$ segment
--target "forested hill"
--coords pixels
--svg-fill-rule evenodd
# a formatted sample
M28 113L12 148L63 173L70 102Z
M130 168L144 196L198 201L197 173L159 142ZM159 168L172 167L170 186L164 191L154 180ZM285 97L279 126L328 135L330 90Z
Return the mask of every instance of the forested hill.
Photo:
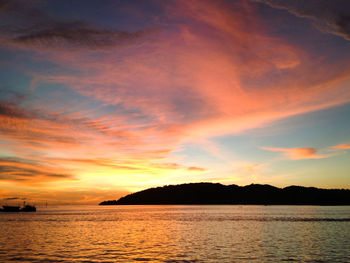
M217 183L189 183L191 184L171 185L148 189L131 194L116 200L104 201L99 205L135 205L158 204L246 204L269 205L350 205L350 189L321 189L312 187L292 186L281 188L268 185L253 184L245 186L229 185L224 185Z

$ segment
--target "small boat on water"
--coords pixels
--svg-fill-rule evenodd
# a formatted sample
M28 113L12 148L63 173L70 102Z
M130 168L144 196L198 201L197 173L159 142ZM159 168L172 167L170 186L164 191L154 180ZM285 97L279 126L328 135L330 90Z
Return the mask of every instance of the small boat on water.
M2 209L0 209L0 212L36 212L36 207L34 206L28 205L24 205L21 209L20 206L12 206L4 205Z
M20 211L20 207L18 206L10 206L4 205L2 210L0 211L5 212L18 212Z
M34 206L29 205L25 205L24 207L20 209L20 211L25 212L36 212L36 207Z

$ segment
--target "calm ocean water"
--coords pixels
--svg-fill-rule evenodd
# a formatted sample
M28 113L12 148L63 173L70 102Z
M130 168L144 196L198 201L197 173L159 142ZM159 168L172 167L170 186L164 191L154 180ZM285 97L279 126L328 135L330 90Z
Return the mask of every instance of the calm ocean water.
M231 206L80 206L63 206L43 208L38 206L38 213L0 213L0 262L136 262L281 262L285 261L308 262L350 262L350 206L329 207L311 206Z

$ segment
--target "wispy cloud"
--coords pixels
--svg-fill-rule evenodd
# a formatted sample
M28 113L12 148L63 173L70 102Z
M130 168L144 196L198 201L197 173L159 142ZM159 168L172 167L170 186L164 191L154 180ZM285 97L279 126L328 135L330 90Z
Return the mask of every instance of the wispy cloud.
M203 172L207 170L205 169L200 167L196 167L193 166L189 167L186 169L189 171L196 171Z
M0 181L14 182L22 184L44 184L47 182L61 180L72 180L73 176L65 171L61 172L57 171L56 167L52 167L30 160L26 160L18 158L10 157L2 157L0 160Z
M261 149L269 151L280 152L284 153L288 158L293 160L308 159L320 159L327 158L333 155L329 154L319 154L317 149L310 147L291 148L287 148L267 147L261 147Z
M25 119L29 117L26 113L26 112L19 109L15 106L15 105L3 102L0 102L0 115L5 117L14 118L18 118Z
M350 149L350 144L337 144L339 145L331 146L326 148L321 150L321 151L315 148L311 147L303 147L291 148L269 147L260 147L261 149L269 151L277 152L281 152L290 159L294 160L307 159L322 159L332 157L336 155L341 154L341 150L345 150Z
M1 200L7 201L22 200L26 200L26 198L24 197L6 197L8 198L4 198Z
M155 30L143 30L131 31L115 29L99 28L84 21L64 21L56 19L38 8L33 3L20 1L3 1L0 6L0 9L4 16L12 16L12 19L8 19L9 23L5 23L0 27L1 41L9 45L13 45L26 48L33 48L38 50L57 49L68 51L74 49L90 49L94 50L103 49L134 43L146 36L155 32Z
M68 23L58 22L50 27L41 29L37 28L31 32L27 29L15 33L17 34L8 41L17 45L25 47L31 47L40 49L55 48L67 50L77 48L99 49L117 46L125 44L129 44L140 38L148 33L152 31L141 31L131 32L119 30L98 29L90 26L82 22L72 22Z
M349 1L345 0L335 0L331 1L325 0L311 0L305 1L283 0L254 0L265 3L274 8L286 10L291 13L299 17L303 17L311 19L314 23L314 24L320 31L337 35L342 37L345 39L350 40L350 5Z
M339 144L331 147L338 150L345 150L350 149L350 144Z
M349 77L348 62L342 61L338 64L327 65L316 60L313 56L277 37L271 37L252 14L254 10L247 5L240 8L238 13L231 5L227 7L208 1L187 1L173 7L170 18L176 21L186 16L188 23L178 28L179 33L170 35L165 30L157 37L157 42L148 43L143 46L147 53L140 49L130 49L133 57L125 57L118 52L100 59L77 56L64 56L54 57L55 61L84 73L78 76L42 76L41 83L63 83L78 92L109 104L121 104L129 110L138 110L149 122L144 123L148 130L166 133L172 131L175 136L197 138L227 134L261 126L268 122L281 118L338 105L349 101L350 94L341 84ZM282 70L284 74L273 74L277 70ZM259 85L252 84L252 76ZM242 18L233 20L233 16ZM202 56L204 49L207 56ZM166 93L160 92L166 88Z

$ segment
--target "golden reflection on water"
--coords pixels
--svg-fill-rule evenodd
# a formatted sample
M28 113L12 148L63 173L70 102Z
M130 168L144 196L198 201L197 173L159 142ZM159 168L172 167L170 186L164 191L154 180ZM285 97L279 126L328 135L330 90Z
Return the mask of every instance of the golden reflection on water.
M316 207L260 206L117 206L107 207L87 206L39 208L37 213L0 214L0 262L12 260L31 262L128 262L132 261L149 262L231 262L262 261L279 262L283 260L334 262L338 260L342 262L350 261L349 251L350 229L350 207Z

